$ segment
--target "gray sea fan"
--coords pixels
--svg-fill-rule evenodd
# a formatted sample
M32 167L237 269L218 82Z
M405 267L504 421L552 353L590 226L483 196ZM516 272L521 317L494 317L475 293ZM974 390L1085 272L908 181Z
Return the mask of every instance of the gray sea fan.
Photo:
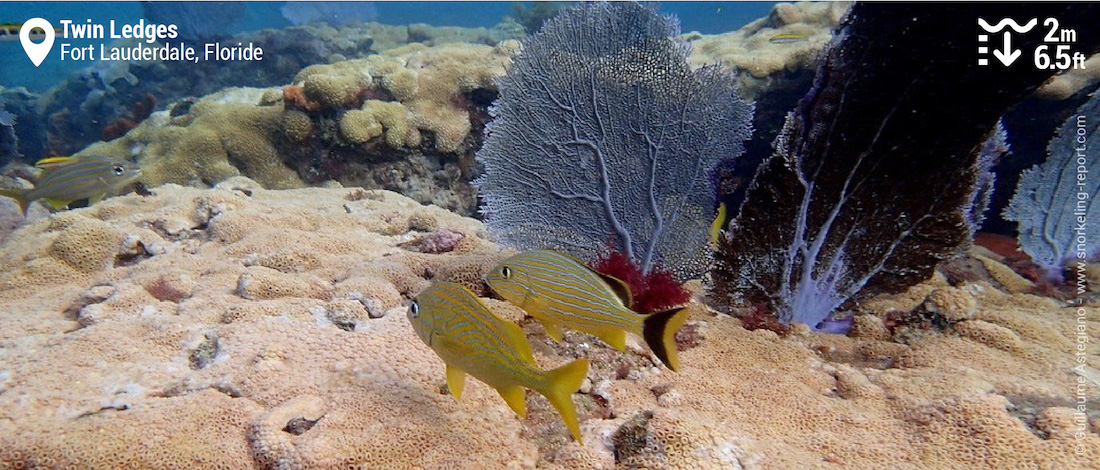
M476 158L485 165L485 174L475 183L481 192L488 231L501 243L520 249L552 248L589 260L609 245L637 261L645 273L660 264L681 280L699 276L707 269L710 257L706 231L714 216L715 200L708 173L718 161L742 154L744 140L751 135L752 106L739 97L733 75L717 65L693 71L686 61L691 48L679 38L679 22L635 3L591 3L564 10L527 41L506 76L499 80L500 97L490 112L495 118L486 130L487 139Z
M1094 93L1090 99L1062 125L1058 133L1048 144L1048 157L1045 162L1024 171L1021 175L1015 194L1004 211L1005 219L1017 222L1021 248L1037 264L1044 268L1052 279L1060 280L1066 263L1077 256L1092 257L1100 247L1100 204L1095 204L1095 198L1100 195L1100 99L1100 93Z

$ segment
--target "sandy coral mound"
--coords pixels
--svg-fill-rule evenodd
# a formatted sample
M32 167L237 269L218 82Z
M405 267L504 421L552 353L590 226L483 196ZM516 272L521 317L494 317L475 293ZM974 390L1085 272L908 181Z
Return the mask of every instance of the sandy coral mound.
M235 176L207 190L170 185L154 188L154 195L115 197L92 207L55 214L13 232L0 248L0 428L0 464L7 467L152 468L895 468L999 468L1019 463L1035 468L1091 468L1086 456L1100 452L1095 415L1075 415L1077 381L1094 406L1096 369L1075 370L1077 312L1041 297L1002 291L984 282L951 286L940 276L905 293L865 304L858 337L823 335L796 328L790 336L743 329L739 321L693 304L692 319L680 333L682 372L670 372L634 337L622 353L580 333L567 331L563 343L549 341L539 325L505 302L486 300L501 316L519 322L527 331L539 366L552 367L582 355L593 360L589 377L575 396L583 442L572 443L559 417L539 395L528 394L529 418L518 419L491 388L471 379L460 403L444 393L443 364L410 330L403 303L434 279L454 279L475 288L488 265L508 254L481 238L481 223L389 192L347 188L266 190L254 181ZM907 344L893 343L881 320L889 310L933 307L956 323L953 329L912 336ZM1100 326L1100 309L1086 305L1080 321L1092 332ZM1100 358L1088 349L1086 361L1094 365Z
M141 181L149 187L167 183L194 185L212 185L234 176L247 175L268 188L279 189L302 187L304 183L295 172L283 162L277 147L287 132L294 138L304 125L299 116L284 112L282 106L257 106L264 89L232 88L202 98L191 106L188 113L173 117L167 112L156 113L119 139L93 144L78 154L108 155L118 158L136 158L143 171Z
M690 62L695 66L714 63L722 63L742 73L739 78L743 86L743 91L747 97L754 98L761 92L774 86L773 82L800 72L812 72L817 68L816 60L820 52L830 40L832 28L837 25L850 5L850 2L800 2L796 3L778 3L767 17L755 20L735 31L713 35L690 33L684 36L693 46ZM775 39L783 35L798 37L785 41Z
M367 58L307 67L295 77L294 82L301 83L306 99L318 103L324 108L348 107L363 89L369 94L391 96L395 101L367 100L360 111L346 113L339 126L344 137L353 143L362 143L385 132L386 142L393 147L415 147L421 145L421 132L431 132L435 137L435 145L441 152L457 152L471 131L470 118L464 95L477 89L495 89L493 78L502 74L519 47L515 41L506 41L495 47L461 43L444 44L432 47L416 44L393 49Z

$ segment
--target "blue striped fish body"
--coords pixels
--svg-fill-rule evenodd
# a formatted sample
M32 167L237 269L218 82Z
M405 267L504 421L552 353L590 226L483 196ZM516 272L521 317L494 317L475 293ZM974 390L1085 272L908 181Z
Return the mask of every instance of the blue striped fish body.
M89 199L89 204L94 204L110 193L114 192L140 176L141 170L136 164L126 160L102 156L82 156L80 157L52 157L39 161L36 165L42 172L34 188L27 190L0 190L0 195L11 197L17 200L24 213L31 202L42 199L55 209L59 209L77 200Z
M549 335L556 340L561 340L561 326L595 335L616 349L625 350L625 334L629 332L645 339L651 350L671 369L678 370L679 366L674 334L686 320L688 314L685 308L643 315L628 308L629 290L621 281L601 275L570 256L550 250L535 250L521 253L502 262L491 270L485 281L504 299L522 308L544 325Z
M543 371L535 366L530 346L520 327L496 316L471 292L459 284L448 282L436 282L416 297L409 308L409 320L417 334L447 365L447 384L456 400L460 398L464 385L465 376L469 374L496 389L514 411L522 418L526 413L524 388L530 388L545 396L562 416L571 433L579 441L581 436L570 395L579 388L587 373L588 363L586 359L579 359L558 369Z

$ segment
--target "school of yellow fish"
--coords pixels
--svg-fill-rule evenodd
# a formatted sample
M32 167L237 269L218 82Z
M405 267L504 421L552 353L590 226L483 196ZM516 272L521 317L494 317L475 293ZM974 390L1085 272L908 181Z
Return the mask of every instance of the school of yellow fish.
M461 285L449 282L435 282L414 298L409 307L408 318L415 332L446 364L446 384L457 401L461 396L466 375L470 375L494 388L521 418L525 417L524 387L544 395L562 417L573 437L579 442L581 437L571 397L586 377L589 363L583 357L557 369L542 371L535 366L529 343L519 326L494 315L477 296ZM689 317L684 308L642 315L631 310L630 290L622 281L596 272L569 256L549 250L536 250L521 253L505 260L493 268L485 280L493 290L507 301L523 309L542 324L551 338L560 342L563 327L592 334L618 350L625 349L625 336L628 332L642 337L657 357L672 370L680 369L674 335Z

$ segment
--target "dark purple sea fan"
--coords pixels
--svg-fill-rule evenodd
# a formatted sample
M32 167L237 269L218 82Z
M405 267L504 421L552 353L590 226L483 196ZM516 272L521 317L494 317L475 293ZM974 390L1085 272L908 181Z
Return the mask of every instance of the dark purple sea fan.
M804 323L817 328L832 312L861 295L879 292L896 292L928 278L938 262L956 255L970 236L969 211L979 173L985 170L976 160L983 140L1003 113L1050 77L1051 71L1038 70L1024 59L1008 69L991 59L992 65L979 66L976 55L977 19L1057 17L1079 29L1097 21L1100 7L1085 4L935 5L862 3L855 5L837 33L816 76L815 85L790 116L776 142L774 154L759 167L737 217L720 240L718 258L709 287L710 298L722 307L742 303L769 304L783 323ZM1017 37L1014 46L1030 52L1042 41L1042 33ZM1094 35L1076 44L1083 51L1096 51L1100 38Z

